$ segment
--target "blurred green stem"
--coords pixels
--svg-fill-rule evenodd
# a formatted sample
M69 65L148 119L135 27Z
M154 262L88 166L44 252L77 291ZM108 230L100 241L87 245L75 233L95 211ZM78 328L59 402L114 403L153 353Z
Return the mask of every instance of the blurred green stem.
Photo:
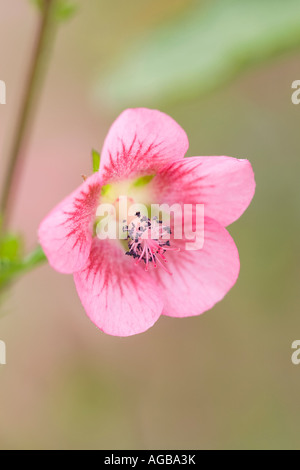
M21 105L19 117L17 122L12 141L12 146L9 154L8 165L4 180L3 190L1 195L0 210L2 217L2 230L5 231L9 222L9 218L11 215L14 198L17 193L16 186L21 169L25 156L25 149L29 125L34 113L37 95L37 92L40 88L41 71L43 66L45 53L48 42L52 16L52 10L55 0L43 0L43 4L38 31L27 82L25 87L23 100Z

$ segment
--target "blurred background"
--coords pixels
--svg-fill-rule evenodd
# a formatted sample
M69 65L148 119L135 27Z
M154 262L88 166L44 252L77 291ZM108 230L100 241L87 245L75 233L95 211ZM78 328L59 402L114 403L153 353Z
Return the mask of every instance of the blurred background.
M300 252L299 248L300 170L300 107L291 103L291 83L300 78L300 0L209 0L113 0L81 0L73 17L59 26L27 153L27 159L18 188L11 228L23 234L27 251L35 247L38 224L52 207L81 183L81 175L92 172L90 155L92 147L100 150L109 126L125 107L144 106L157 108L171 115L187 132L190 142L189 155L226 155L250 159L256 172L257 192L251 206L239 221L229 228L240 251L241 273L238 282L222 303L202 316L184 319L163 318L147 333L126 339L110 337L98 331L86 316L77 296L72 277L58 274L45 265L21 278L2 300L0 311L0 338L7 344L7 366L0 366L0 449L298 449L300 440L300 368L291 363L291 343L300 337L300 303L299 294ZM38 10L27 0L0 0L0 78L7 84L7 104L0 107L1 178L4 174L5 152L22 94L38 22Z

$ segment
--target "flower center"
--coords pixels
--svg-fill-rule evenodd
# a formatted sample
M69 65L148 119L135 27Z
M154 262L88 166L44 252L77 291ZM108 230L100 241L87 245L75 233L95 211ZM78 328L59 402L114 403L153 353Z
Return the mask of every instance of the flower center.
M129 249L126 253L126 255L131 256L136 260L135 264L138 265L142 260L145 264L145 270L148 271L149 265L151 262L155 269L159 264L167 273L172 274L166 266L167 260L164 254L168 251L179 251L178 247L172 247L170 243L170 236L172 232L170 227L163 224L163 222L156 217L150 219L145 216L142 216L140 212L137 212L136 215L125 229L128 234L127 240Z

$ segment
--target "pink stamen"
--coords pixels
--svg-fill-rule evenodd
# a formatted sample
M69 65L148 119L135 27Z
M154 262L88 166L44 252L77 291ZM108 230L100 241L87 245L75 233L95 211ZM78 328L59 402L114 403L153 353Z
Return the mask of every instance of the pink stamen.
M129 250L126 254L137 259L135 263L137 265L143 260L145 264L145 270L148 271L149 265L152 263L155 269L159 264L169 275L173 274L166 267L167 260L164 254L168 251L176 252L181 250L178 248L170 245L169 236L171 233L170 227L164 225L155 217L152 221L146 217L141 217L140 213L136 213L136 219L132 221L128 228L128 242ZM155 235L155 239L150 237Z

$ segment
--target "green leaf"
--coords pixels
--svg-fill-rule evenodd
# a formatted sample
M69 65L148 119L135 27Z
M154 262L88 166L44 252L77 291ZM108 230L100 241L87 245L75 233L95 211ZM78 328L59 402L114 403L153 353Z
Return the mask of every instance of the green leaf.
M7 251L8 244L5 244L6 246L5 250L0 252L0 290L17 277L33 269L39 265L47 260L47 259L41 247L38 246L35 250L28 255L21 259L19 256L15 256L16 251L11 249L13 244L11 244L10 249L8 249L12 251ZM12 255L11 257L7 256L8 252Z
M0 259L2 260L11 261L15 261L21 259L22 247L23 244L21 238L20 236L9 234L7 235L6 235L0 239Z
M95 151L97 150L92 150L93 169L94 174L95 173L99 171L100 165L100 157L101 159L99 152Z
M55 14L58 20L62 21L66 21L67 20L73 16L77 10L77 6L74 2L66 0L56 0L55 10Z
M53 4L53 14L57 21L64 21L68 20L71 16L73 16L77 9L77 4L70 0L51 0ZM47 0L30 0L39 10L43 11L45 5L45 1L49 1Z
M123 51L116 68L103 78L97 86L96 92L101 103L107 101L118 108L137 106L152 106L159 103L194 97L213 90L249 67L300 46L300 0L216 0L207 3L205 7L199 5L189 10L178 20L163 26L137 42L127 53Z

